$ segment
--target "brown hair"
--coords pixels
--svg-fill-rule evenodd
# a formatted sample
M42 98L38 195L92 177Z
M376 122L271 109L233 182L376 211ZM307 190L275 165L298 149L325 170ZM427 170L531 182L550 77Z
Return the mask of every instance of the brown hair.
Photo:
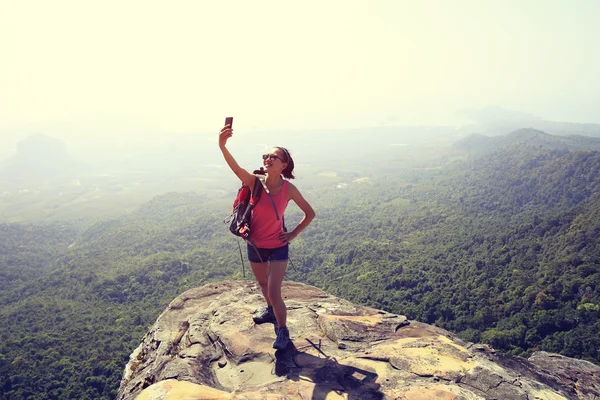
M286 157L286 161L287 165L285 169L282 172L283 177L287 179L293 179L295 178L293 174L294 166L294 162L288 150L283 147L277 146L276 148L280 149L284 154Z

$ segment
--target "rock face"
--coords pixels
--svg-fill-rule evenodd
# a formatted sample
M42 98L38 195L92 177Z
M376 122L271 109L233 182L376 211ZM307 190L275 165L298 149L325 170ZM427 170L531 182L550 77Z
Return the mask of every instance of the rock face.
M287 349L275 351L272 346L275 336L272 324L255 325L252 319L252 312L264 303L257 283L246 281L226 281L190 290L177 297L159 317L138 348L133 352L125 369L118 396L118 400L183 399L353 399L357 400L380 399L595 399L600 398L600 367L590 363L543 352L535 353L529 360L498 354L488 346L465 343L447 331L426 324L410 321L405 317L362 306L331 296L312 286L291 282L284 282L283 292L288 310L288 325L293 343Z

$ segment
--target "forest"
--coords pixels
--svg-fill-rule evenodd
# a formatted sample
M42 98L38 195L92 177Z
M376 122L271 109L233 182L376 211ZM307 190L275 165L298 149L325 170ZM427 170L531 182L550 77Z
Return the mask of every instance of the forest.
M507 142L475 156L447 156L433 167L404 168L385 158L387 169L347 172L348 184L308 186L304 194L318 213L312 225L293 242L290 254L293 262L285 278L320 287L329 294L448 329L467 341L487 343L499 351L525 357L538 349L600 363L600 152ZM114 399L127 358L168 303L185 290L214 281L243 278L236 239L222 221L229 214L235 188L231 192L214 199L192 192L175 192L158 195L135 210L114 217L83 223L79 220L0 224L0 399ZM290 207L285 219L289 227L300 221L299 209Z

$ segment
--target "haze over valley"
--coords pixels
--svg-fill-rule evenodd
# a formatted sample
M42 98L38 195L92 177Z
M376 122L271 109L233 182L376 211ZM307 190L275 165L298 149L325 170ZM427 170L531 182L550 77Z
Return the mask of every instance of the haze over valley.
M216 144L216 133L199 133L191 135L174 135L166 143L145 141L114 149L100 147L93 153L69 151L69 143L37 132L15 144L13 153L0 160L0 219L9 222L107 217L134 209L154 196L170 192L197 192L212 200L231 197L237 186L236 179L226 166ZM359 178L421 168L439 168L455 158L466 154L460 145L472 137L502 137L513 130L543 128L559 137L564 134L571 142L560 141L560 147L575 148L578 137L581 149L596 149L595 138L600 137L600 125L552 122L529 117L497 107L489 107L478 111L470 110L470 115L479 117L479 122L459 127L445 126L398 126L329 130L241 132L231 140L230 147L242 165L249 169L260 168L260 155L274 145L286 145L298 162L297 170L299 183L306 188L345 185ZM495 139L484 140L492 146ZM517 132L514 137L523 137Z

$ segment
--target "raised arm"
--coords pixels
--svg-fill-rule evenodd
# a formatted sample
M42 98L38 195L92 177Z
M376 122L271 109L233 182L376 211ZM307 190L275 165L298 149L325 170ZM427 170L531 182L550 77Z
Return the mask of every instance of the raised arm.
M232 155L226 147L226 143L229 138L233 135L233 131L229 125L227 125L220 131L219 138L219 148L223 154L224 158L228 165L235 174L240 180L251 188L253 187L255 179L254 175L249 172L240 166Z
M289 187L288 191L290 200L293 200L304 213L304 216L298 225L290 232L286 232L281 235L280 238L285 241L288 242L292 240L309 225L314 218L316 214L312 207L304 198L298 189L293 184L289 183Z

